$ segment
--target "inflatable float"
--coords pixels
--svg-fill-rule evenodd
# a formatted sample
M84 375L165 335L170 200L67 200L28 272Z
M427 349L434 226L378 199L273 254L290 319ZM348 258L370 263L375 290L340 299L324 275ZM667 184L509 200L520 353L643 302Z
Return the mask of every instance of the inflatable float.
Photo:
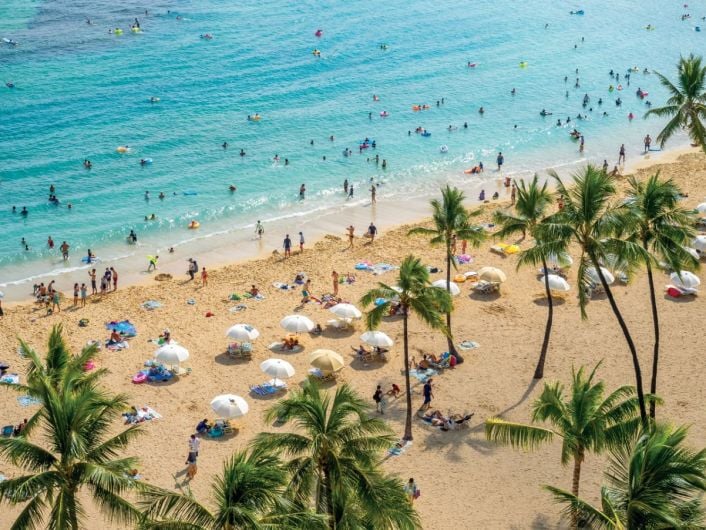
M467 65L468 68L475 68L477 65L477 63L474 63L468 62Z
M445 145L443 145L439 147L441 153L447 153L448 151L448 147Z
M150 97L149 101L152 103L160 102L160 98L158 97Z
M200 223L198 221L194 220L193 220L189 223L188 228L191 229L197 229L200 227Z
M427 131L425 131L421 133L421 136L426 137L430 137L431 135L431 133Z
M414 111L418 111L427 110L431 107L429 105L425 104L423 105L412 105L412 110Z
M585 15L584 10L578 10L574 11L570 11L570 14L575 15Z
M133 375L132 382L135 384L141 384L146 382L147 380L147 374L144 372L138 372L134 377Z
M119 36L123 34L123 30L119 28L117 28L114 30L114 34Z
M384 111L380 112L380 117L381 117L385 118L389 116L389 113L387 111Z
M90 259L88 256L84 256L81 258L81 262L87 264L95 263L100 261L99 257L93 256Z
M135 26L131 27L131 32L134 33L140 33L141 31L142 30L138 27Z
M153 159L151 158L145 158L140 160L140 164L143 165L148 165L153 163Z
M127 153L131 150L130 149L128 146L119 146L116 148L116 152L121 153Z
M465 275L461 274L459 274L455 276L453 280L456 283L463 283L467 280L466 279Z
M528 65L527 61L523 61L519 63L519 67L522 68L526 68Z
M315 57L320 57L321 53L318 49L315 49L312 51L312 55L317 56Z
M260 121L262 117L258 114L254 114L256 115L248 116L248 121L252 121L256 122Z

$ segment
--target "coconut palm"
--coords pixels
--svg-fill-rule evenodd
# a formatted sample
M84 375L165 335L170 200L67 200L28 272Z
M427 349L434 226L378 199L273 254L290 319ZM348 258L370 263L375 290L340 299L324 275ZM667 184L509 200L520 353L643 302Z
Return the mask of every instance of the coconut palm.
M297 505L285 496L289 479L284 465L277 455L254 448L235 453L225 462L222 473L213 479L212 492L214 511L200 503L190 494L185 494L153 487L147 488L143 493L141 503L146 519L141 526L146 529L193 530L201 529L226 530L246 529L250 530L299 528L306 529L327 529L326 520L307 509Z
M656 73L661 83L668 91L670 95L665 106L651 109L646 113L645 118L652 115L671 118L656 138L661 147L680 129L686 130L692 142L706 151L706 129L703 122L706 118L706 66L702 66L702 57L691 54L687 58L681 57L678 64L678 79L674 84L660 73Z
M49 527L76 530L83 526L84 507L80 495L86 490L109 518L126 524L138 521L140 514L123 496L139 486L129 475L136 465L136 458L118 456L140 432L136 425L116 433L113 424L127 404L125 396L112 394L98 387L99 375L83 376L78 367L96 352L88 350L73 358L60 337L61 328L55 327L52 333L44 363L34 351L23 344L23 352L29 360L27 385L16 385L16 389L42 401L42 406L30 421L30 426L20 437L0 439L0 456L25 471L24 475L0 482L0 502L25 505L11 528L17 530L35 528L44 520ZM33 443L35 432L41 440L41 444Z
M568 189L554 171L549 172L557 184L557 192L564 202L563 209L545 221L542 227L542 239L549 242L562 241L567 245L574 243L580 248L581 253L578 270L579 292L579 302L582 318L587 318L586 308L592 283L587 273L589 266L594 268L625 339L632 359L636 382L636 389L640 407L640 415L644 424L648 421L643 388L641 367L634 342L601 268L601 264L611 262L624 264L627 271L637 263L643 263L647 258L647 254L640 244L615 237L622 221L619 208L609 203L615 192L615 187L612 177L589 163L584 169L573 175L574 185Z
M414 314L424 323L433 329L441 330L444 334L448 334L443 317L444 313L450 313L452 306L451 298L447 290L432 286L429 280L429 272L421 263L420 259L410 255L404 259L400 268L397 288L379 282L377 287L370 290L361 299L361 304L365 307L374 306L366 315L366 322L368 329L372 330L378 327L383 317L389 314L392 304L392 300L399 300L400 309L403 319L403 337L404 365L407 406L404 439L412 441L412 406L409 367L408 322L410 314Z
M701 497L706 489L706 450L695 452L683 445L688 431L686 427L674 428L658 424L653 431L640 436L626 447L620 447L614 450L608 469L605 474L608 484L602 488L601 495L602 506L598 508L582 500L576 495L558 488L546 486L557 502L566 505L569 515L578 512L585 527L612 530L696 529L704 527L704 516Z
M500 226L500 230L494 235L499 238L505 238L521 233L524 237L528 233L535 239L535 246L522 252L517 264L518 268L524 265L541 265L544 275L544 282L548 305L547 321L539 359L534 374L534 379L542 379L553 319L553 299L549 285L547 261L547 256L553 255L557 261L564 255L563 241L542 242L539 231L552 201L552 194L548 191L546 182L540 186L538 182L538 178L536 174L528 186L523 179L515 184L517 191L517 200L515 206L515 214L509 211L503 210L496 211L494 217L495 223Z
M542 393L532 406L531 424L511 422L495 417L486 420L485 427L486 437L494 442L530 450L552 441L557 437L562 439L561 461L565 466L573 459L572 493L578 497L581 467L587 451L599 453L622 442L639 427L638 404L633 387L622 386L605 397L605 386L602 381L594 382L594 375L600 363L587 376L583 367L577 371L572 370L572 385L568 396L564 391L564 385L560 383L545 384ZM536 425L548 422L549 426Z
M369 416L369 406L346 384L339 386L333 396L322 390L314 383L306 382L301 390L294 391L271 408L266 415L267 420L293 424L294 432L260 433L255 440L255 446L268 453L278 452L284 460L289 479L288 490L293 502L300 506L313 506L316 513L324 515L329 528L345 529L350 528L413 529L419 528L419 521L415 511L406 499L402 483L397 479L384 475L379 468L379 453L390 446L394 438L386 424L378 418Z
M441 189L442 200L434 199L430 201L433 213L432 217L434 228L417 227L409 231L409 235L420 234L430 236L430 244L435 245L443 245L445 252L447 289L450 293L451 267L457 268L456 260L453 254L454 238L468 241L472 247L478 247L485 238L485 233L482 227L470 225L470 218L480 212L469 213L463 204L465 199L463 192L448 185ZM463 359L459 354L454 345L451 323L451 311L447 311L446 316L446 326L449 332L447 339L449 352L457 357L458 363L462 363Z
M698 266L698 261L685 248L694 237L693 218L691 211L680 207L679 203L680 189L670 180L660 180L658 172L642 183L633 177L629 178L629 190L624 210L625 214L620 225L623 234L645 250L643 257L648 279L654 334L652 373L650 388L650 393L656 394L660 341L659 318L653 276L653 267L661 261L676 271L692 269ZM650 402L650 418L655 419L655 404Z

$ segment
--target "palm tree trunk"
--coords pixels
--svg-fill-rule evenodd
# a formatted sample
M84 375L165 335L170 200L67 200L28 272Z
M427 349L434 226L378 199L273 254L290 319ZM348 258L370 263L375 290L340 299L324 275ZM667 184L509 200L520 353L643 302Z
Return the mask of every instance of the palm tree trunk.
M645 431L648 426L648 422L642 380L641 368L635 345L629 332L628 328L616 303L611 290L604 277L597 259L593 254L589 256L595 268L615 316L623 333L632 357L636 381L636 387L638 398L641 420Z
M539 379L543 378L544 368L552 326L553 318L553 299L549 285L547 265L545 258L542 258L542 262L545 278L545 287L548 303L548 313L546 327L540 355L533 378L535 379Z
M328 516L329 527L331 530L335 530L336 526L336 519L334 511L334 505L332 497L333 494L332 489L329 470L327 465L324 465L322 469L323 472L324 482L323 488L325 489L325 493L326 497L325 501L326 507L326 512Z
M403 307L403 341L404 349L404 369L405 379L407 408L406 412L405 431L403 439L410 442L413 438L412 433L412 402L409 369L408 335L408 312L407 307Z
M446 314L447 332L448 330L447 341L447 347L450 354L455 356L457 360L457 364L461 364L465 361L460 355L454 346L451 328L451 310ZM451 277L451 257L452 259L450 248L447 247L446 262L446 277L447 291L451 297L450 283Z
M658 314L654 284L652 271L649 259L646 263L648 282L650 290L650 297L652 312L652 316L654 332L654 338L653 357L652 372L650 388L650 393L655 396L657 388L657 378L659 358L660 335ZM654 400L650 400L649 409L650 418L654 421L656 414L656 405ZM642 246L647 250L646 245Z
M575 497L579 497L579 488L582 462L584 458L584 449L580 444L574 456L574 466L572 482L572 493ZM579 519L577 511L574 508L571 515L573 529L578 529Z

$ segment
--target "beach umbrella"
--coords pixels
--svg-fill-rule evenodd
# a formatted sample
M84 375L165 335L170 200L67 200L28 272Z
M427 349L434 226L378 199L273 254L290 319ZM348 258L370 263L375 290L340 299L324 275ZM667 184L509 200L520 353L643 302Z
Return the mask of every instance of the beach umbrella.
M225 394L214 397L210 404L213 410L220 418L227 419L232 419L244 416L249 411L249 407L246 401L242 397L231 394Z
M590 267L586 269L586 274L590 279L596 283L600 283L600 279L598 273L594 267ZM605 279L607 284L610 285L614 283L615 279L612 273L608 269L601 267L600 269Z
M380 331L368 331L363 334L359 337L363 342L369 345L374 347L387 348L393 346L394 342L389 336L384 333Z
M280 324L286 331L294 333L309 332L314 329L315 325L308 317L301 315L290 315L281 320Z
M358 319L362 317L361 311L352 304L340 303L330 308L330 311L340 318L345 319Z
M329 373L339 371L345 365L343 357L339 354L331 350L319 349L311 353L310 358L310 364L316 368L320 369L323 372Z
M706 235L699 235L694 238L692 245L696 250L702 252L706 251Z
M693 289L700 285L700 278L691 272L687 271L680 271L679 273L675 272L670 274L670 278L672 282L676 287L681 288Z
M492 283L504 283L507 279L505 273L501 270L494 267L483 267L478 271L478 275L479 279Z
M696 206L696 209L698 212L703 214L706 213L706 202L702 203L701 203Z
M566 280L560 276L553 274L548 274L547 277L550 290L557 291L566 292L570 290L570 286ZM543 275L539 280L544 284L545 279Z
M695 249L690 247L683 246L682 248L697 260L700 260L700 256L699 252Z
M261 363L260 368L264 373L274 378L273 386L277 386L278 379L287 378L291 377L295 374L295 370L289 362L281 359L271 358Z
M166 365L177 365L181 362L186 361L189 357L189 353L187 349L179 345L170 343L162 346L155 352L154 357L156 360Z
M0 292L0 299L3 299L5 295L4 294L1 290Z
M226 335L235 340L243 342L248 342L257 339L260 335L258 330L251 326L246 324L237 324L228 329Z
M457 296L461 294L461 291L457 284L453 282L449 282L449 289L451 296ZM447 285L446 280L440 279L432 283L433 286L441 288L447 291Z
M573 264L573 260L570 255L564 253L558 256L552 253L553 254L548 254L546 260L548 265L554 267L562 268L571 266Z

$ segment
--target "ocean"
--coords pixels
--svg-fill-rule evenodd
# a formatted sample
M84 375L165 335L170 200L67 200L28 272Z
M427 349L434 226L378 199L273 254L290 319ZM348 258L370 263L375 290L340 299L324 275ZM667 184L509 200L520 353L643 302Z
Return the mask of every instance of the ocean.
M4 0L0 8L0 36L18 44L0 43L0 287L19 286L26 294L34 281L85 268L80 259L90 249L107 264L115 260L138 260L171 247L242 245L251 239L255 221L295 233L305 220L310 226L320 216L369 204L369 181L379 182L378 200L399 205L410 197L431 196L442 182L464 184L497 178L495 157L504 152L503 175L523 176L555 167L568 171L586 161L615 165L620 144L627 145L629 160L640 156L644 134L657 135L661 120L643 120L647 100L659 106L666 99L653 70L674 78L678 56L705 49L704 36L694 28L705 24L706 6L686 8L678 1L593 0L589 3L503 0L449 1L436 5L416 0L333 2L267 0L226 3L213 0L162 2L87 0ZM575 126L586 136L584 154L567 134ZM620 73L623 90L610 92L610 70ZM488 171L479 176L462 173L481 160ZM63 240L71 245L71 258L64 263L58 248ZM346 178L357 190L349 200L341 187ZM139 246L125 242L130 229L138 233ZM359 148L365 138L375 141L376 148ZM53 184L59 204L47 201ZM193 219L202 225L197 231L186 228ZM635 95L638 87L650 94L643 100ZM414 132L419 126L432 134L424 137ZM413 111L412 105L429 105L429 110ZM50 250L45 242L50 235L57 245ZM141 32L129 30L137 17ZM299 197L300 185L306 184L305 199ZM624 74L635 66L628 83Z

